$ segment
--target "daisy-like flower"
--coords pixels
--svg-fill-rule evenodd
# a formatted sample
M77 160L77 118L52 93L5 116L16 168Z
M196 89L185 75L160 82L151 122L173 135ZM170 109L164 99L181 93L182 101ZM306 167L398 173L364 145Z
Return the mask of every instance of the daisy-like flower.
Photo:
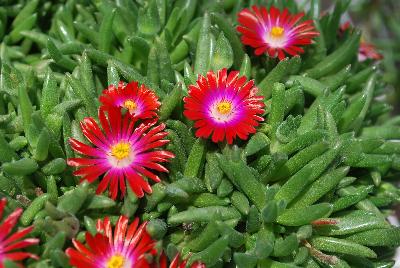
M285 58L285 53L294 56L305 52L300 46L312 44L312 38L320 34L315 29L312 20L300 21L304 16L304 13L292 14L285 8L282 12L273 5L269 10L264 7L252 6L252 10L244 9L238 14L238 22L241 24L236 28L242 34L241 39L243 44L253 47L256 55L260 55L266 53L271 57L277 57L281 60Z
M380 60L383 59L383 55L378 52L376 46L371 43L366 42L363 37L361 37L358 54L358 61L362 62L368 59L376 60ZM351 25L350 21L346 21L346 22L340 25L339 34L339 36L343 35L344 32L351 29Z
M153 255L157 254L154 248L155 243L145 229L147 222L142 223L139 227L139 219L137 218L129 225L129 219L125 216L120 216L117 222L113 233L110 221L107 216L103 221L99 219L96 226L98 233L93 236L88 232L86 232L86 246L74 239L72 242L75 248L67 248L66 253L70 259L70 265L79 268L129 268L133 267L150 268L150 265L145 257L146 253Z
M86 158L70 158L67 162L70 166L79 167L73 174L79 176L91 183L97 179L103 174L105 174L98 186L96 193L99 194L105 191L110 184L109 194L111 198L116 199L119 187L122 198L126 192L126 181L133 191L138 197L143 197L144 193L152 193L151 187L144 176L158 183L161 179L149 169L160 172L169 172L166 168L160 164L167 161L174 156L171 152L157 149L170 141L163 138L169 134L164 131L165 124L154 126L155 120L135 126L136 121L127 114L122 117L120 109L111 109L107 111L107 116L105 110L99 109L99 119L101 128L93 118L85 118L81 125L82 132L85 136L95 147L90 146L72 138L69 141L73 150L80 154L87 156Z
M111 108L125 108L131 116L140 119L145 119L152 118L157 116L157 111L160 105L158 98L154 92L142 84L139 88L138 82L134 81L126 85L122 82L120 82L117 88L113 84L103 91L99 99L102 105L102 108L107 110Z
M33 226L18 230L14 234L12 231L17 223L19 218L23 212L22 208L18 208L8 216L0 225L0 267L3 267L4 260L18 261L23 260L28 258L39 259L36 255L28 252L16 251L39 243L39 239L33 238L23 238L33 230ZM7 200L4 198L0 200L0 219L2 218L5 206L6 206Z
M221 69L216 75L213 71L208 72L206 77L200 75L196 85L190 85L188 96L184 98L184 114L189 120L195 120L196 136L206 138L212 136L212 142L219 142L225 139L230 145L237 136L241 139L246 140L249 134L257 132L255 128L264 119L260 116L264 113L264 105L262 96L256 96L257 90L253 80L247 82L246 76L239 77L239 72L233 71L228 74L226 69Z
M182 261L180 259L180 255L181 254L177 253L171 263L170 262L169 268L185 268L187 263L187 259ZM167 258L165 254L163 253L160 258L160 262L158 266L151 268L167 268ZM196 261L189 267L192 268L206 268L206 265L200 262L201 261Z

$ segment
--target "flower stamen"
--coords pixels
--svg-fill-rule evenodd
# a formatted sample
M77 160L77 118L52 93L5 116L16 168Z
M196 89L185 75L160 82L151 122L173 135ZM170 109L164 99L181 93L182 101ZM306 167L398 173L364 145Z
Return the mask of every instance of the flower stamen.
M124 105L125 109L126 107L130 112L134 111L137 107L137 104L132 100L129 99L125 101L123 105Z
M118 159L118 160L122 160L129 156L131 151L131 146L129 143L121 142L111 147L111 155Z
M281 37L284 33L285 30L283 30L285 29L279 26L275 26L271 28L270 34L271 36L277 38Z
M125 262L125 258L123 256L119 255L113 255L107 262L107 268L121 268L123 267Z
M223 101L217 104L217 109L220 114L227 114L231 112L232 108L232 104L229 102L227 101Z

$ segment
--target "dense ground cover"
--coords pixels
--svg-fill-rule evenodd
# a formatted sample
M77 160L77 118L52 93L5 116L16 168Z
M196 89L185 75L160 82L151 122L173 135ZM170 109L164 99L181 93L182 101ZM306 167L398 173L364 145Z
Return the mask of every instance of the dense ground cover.
M377 64L382 57L375 47L361 38L362 33L352 25L343 23L341 18L351 1L337 1L334 9L328 12L320 9L319 1L306 1L304 6L290 0L270 1L123 0L112 1L2 1L0 8L1 69L0 88L0 213L2 217L0 232L0 262L8 268L21 263L29 267L178 267L329 267L393 267L393 252L400 242L400 229L391 225L386 218L392 214L391 206L399 200L399 190L395 185L400 167L400 117L392 117L387 88Z

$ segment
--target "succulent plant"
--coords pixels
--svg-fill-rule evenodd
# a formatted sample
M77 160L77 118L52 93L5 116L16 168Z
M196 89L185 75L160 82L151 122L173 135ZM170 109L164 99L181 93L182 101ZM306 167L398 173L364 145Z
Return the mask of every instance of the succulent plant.
M190 0L13 1L3 0L0 9L0 50L1 66L0 89L0 193L5 215L24 209L18 223L1 222L0 261L7 267L14 267L23 256L27 267L163 267L172 262L171 267L258 267L262 268L323 267L394 267L393 255L400 242L400 229L387 221L400 197L396 184L400 163L400 117L391 115L391 107L387 101L388 90L374 58L359 61L360 31L354 28L341 29L341 17L352 1L338 0L332 12L322 12L319 1L269 0L230 0L212 1ZM21 228L30 226L24 234L29 236L25 255L9 255L8 249L3 252L4 238L11 233L14 225ZM145 102L150 103L144 116L135 111ZM146 93L145 101L133 98Z

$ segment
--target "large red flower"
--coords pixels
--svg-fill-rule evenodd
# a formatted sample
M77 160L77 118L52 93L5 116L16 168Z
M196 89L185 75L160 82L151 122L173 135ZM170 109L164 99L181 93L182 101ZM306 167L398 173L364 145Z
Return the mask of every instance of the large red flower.
M222 69L216 74L211 71L207 73L207 77L199 76L196 85L189 85L189 96L184 98L184 114L189 120L195 120L196 136L205 138L212 136L212 142L219 142L225 139L230 145L237 136L245 141L249 134L257 132L255 128L264 119L260 116L264 113L264 105L262 96L256 96L257 90L253 80L247 82L246 76L239 77L239 72L233 71L228 74L226 69Z
M18 261L23 260L28 258L39 259L36 255L28 252L16 251L39 243L39 239L33 238L23 238L33 230L33 226L28 227L17 231L13 233L12 232L17 222L23 211L21 208L17 208L16 210L9 215L0 225L0 268L3 268L4 259L8 259L12 261ZM4 209L5 207L7 202L8 201L4 198L0 200L0 220L3 216Z
M75 248L67 248L66 253L70 258L70 264L75 267L82 268L126 268L134 267L149 268L151 267L144 254L148 253L154 255L156 254L156 250L154 249L155 243L145 229L147 222L142 223L138 228L139 220L137 217L131 224L128 224L129 220L126 216L120 216L117 222L113 233L110 221L107 216L103 221L98 219L97 226L97 234L93 236L88 232L86 232L86 240L87 246L74 239L72 241Z
M139 126L135 127L136 120L127 114L122 117L120 109L111 109L107 111L107 117L105 110L99 109L99 119L101 124L101 128L93 118L85 118L81 125L82 132L85 136L95 147L90 146L72 138L70 140L70 144L73 149L80 154L88 156L87 158L69 158L67 163L71 166L80 167L73 174L81 177L92 183L103 174L105 174L100 183L97 189L97 194L104 192L110 184L109 195L114 199L116 199L119 187L122 197L126 192L126 181L138 197L143 197L144 192L151 194L152 190L149 184L143 177L149 178L156 182L160 181L159 177L149 169L160 172L169 172L166 168L159 163L167 161L174 156L171 152L157 149L170 141L163 139L168 133L164 131L165 123L154 127L155 121L140 124Z
M282 11L273 6L269 9L262 7L252 6L252 10L244 9L238 14L238 21L241 25L236 28L242 34L241 39L243 44L248 45L255 48L255 54L260 55L266 53L271 57L278 57L281 61L285 56L285 52L290 55L294 56L304 52L302 45L308 45L312 43L312 38L320 34L314 28L312 20L307 20L299 23L304 16L304 13L292 15L286 8Z
M119 83L118 88L112 85L105 89L99 99L102 105L102 109L123 108L127 109L128 113L133 117L141 119L146 119L158 116L157 115L157 111L160 105L158 98L154 92L142 84L139 88L138 82L134 81L129 83L126 85L122 82Z

